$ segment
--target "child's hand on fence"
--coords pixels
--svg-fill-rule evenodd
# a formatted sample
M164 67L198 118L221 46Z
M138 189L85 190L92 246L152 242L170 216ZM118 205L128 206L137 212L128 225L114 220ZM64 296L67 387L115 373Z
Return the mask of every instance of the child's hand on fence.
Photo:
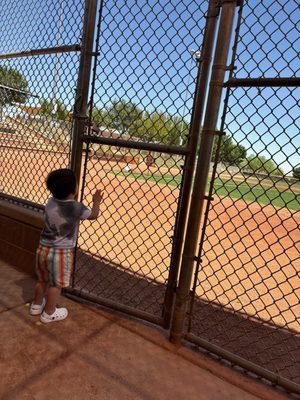
M96 190L94 194L93 195L93 202L99 205L103 202L103 194L101 190Z

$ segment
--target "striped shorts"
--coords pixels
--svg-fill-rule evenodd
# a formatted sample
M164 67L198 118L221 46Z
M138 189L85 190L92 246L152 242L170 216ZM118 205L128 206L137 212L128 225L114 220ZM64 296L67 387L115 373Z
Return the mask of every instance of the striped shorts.
M60 288L64 288L69 286L74 264L74 249L64 249L51 247L47 247L40 244L37 250L36 257L36 273L38 281Z

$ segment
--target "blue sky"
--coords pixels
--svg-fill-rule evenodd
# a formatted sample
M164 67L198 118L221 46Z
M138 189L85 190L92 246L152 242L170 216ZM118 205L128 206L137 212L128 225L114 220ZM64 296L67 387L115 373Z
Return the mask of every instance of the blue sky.
M226 122L226 129L232 133L235 140L242 143L247 148L253 147L252 153L263 154L268 158L272 157L286 172L290 172L292 167L300 164L300 131L300 112L299 108L300 88L263 88L259 90L255 88L237 88L232 90L229 102L229 110ZM235 63L236 67L235 78L278 77L291 77L300 76L300 11L299 2L294 0L287 1L283 0L269 1L247 0L244 7ZM251 154L251 148L247 153Z
M82 27L82 17L84 5L84 0L67 1L63 0L20 0L16 2L9 0L2 0L6 3L0 9L0 53L8 53L40 48L53 47L59 44L71 44L80 43ZM54 75L54 66L56 65L58 71L57 76L57 85L58 97L71 109L74 99L74 91L76 84L76 75L79 62L79 54L71 53L72 54L48 55L4 60L0 60L0 65L11 66L22 72L28 80L30 91L44 98L52 98ZM36 99L30 97L30 104L37 104ZM61 28L57 29L61 20Z
M158 109L189 118L195 86L194 82L197 70L196 63L191 59L190 50L201 48L207 1L191 0L105 0L104 5L100 44L100 55L98 59L95 104L102 108L114 98L121 98L133 101L143 109L151 110ZM276 162L288 172L299 163L299 89L267 88L258 92L256 88L246 89L234 89L229 102L230 108L226 122L226 131L247 148L252 147L254 152L261 153L268 157L272 154ZM296 0L281 0L271 1L247 0L244 9L236 62L236 77L258 77L299 76L300 63L298 57L300 50L299 27L300 11ZM42 0L21 0L15 2L7 1L0 11L0 52L11 52L56 45L58 40L60 44L72 44L80 41L83 0L64 1ZM59 63L54 55L21 59L0 61L0 65L11 65L23 72L30 84L30 90L46 98L51 98L53 90L54 63L57 67L57 91L61 100L68 106L72 106L78 65L78 55L59 55ZM62 22L60 38L57 37L59 14Z

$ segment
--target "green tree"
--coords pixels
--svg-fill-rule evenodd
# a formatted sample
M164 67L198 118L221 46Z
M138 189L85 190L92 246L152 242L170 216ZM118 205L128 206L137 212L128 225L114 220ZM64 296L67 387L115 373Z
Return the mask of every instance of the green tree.
M300 179L300 167L294 167L293 170L293 177L299 179Z
M245 164L245 168L249 169L253 172L254 172L277 176L281 176L284 174L282 170L271 160L269 158L269 160L264 156L259 156L251 155L247 158L247 162Z
M141 110L136 104L122 100L113 100L109 107L106 109L102 109L94 108L92 114L92 122L97 126L102 126L118 130L122 134L126 133L133 137L139 138L147 142L154 141L160 143L172 145L185 144L189 127L185 120L178 116L173 116L165 112L156 111L151 113Z
M138 131L138 137L139 137L146 141L156 141L163 144L174 145L185 144L188 132L189 125L179 116L173 116L167 113L161 112L154 112L152 113L145 113L143 119L142 123Z
M40 114L46 117L48 117L50 116L52 111L52 107L51 103L47 100L43 100L40 107Z
M231 137L227 135L225 135L222 140L221 146L220 150L219 161L224 163L226 165L233 165L240 166L246 157L247 152L243 145L235 144ZM218 140L214 140L213 150L212 155L212 160L215 160Z
M92 113L92 124L98 127L102 126L103 127L107 127L109 126L108 121L107 111L104 109L99 109L95 107L94 106Z
M28 83L24 75L15 69L11 67L1 66L0 69L0 121L2 118L2 110L5 105L10 105L16 103L25 103L28 97L27 90L28 92Z
M122 134L128 133L130 135L135 136L138 131L140 126L142 125L143 113L138 107L137 105L131 102L127 102L124 100L113 100L111 104L107 110L107 114L105 119L107 124L109 127L118 130Z
M46 99L42 101L41 106L40 114L47 118L51 117L57 120L65 121L68 117L69 113L66 107L63 103L58 100L55 100L54 104Z
M57 99L56 101L56 107L55 116L57 120L65 121L68 117L69 113L65 105L59 101Z

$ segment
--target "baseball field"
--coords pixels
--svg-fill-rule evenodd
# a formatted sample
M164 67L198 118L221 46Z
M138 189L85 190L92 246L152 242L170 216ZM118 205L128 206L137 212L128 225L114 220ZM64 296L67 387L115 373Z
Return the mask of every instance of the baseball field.
M204 263L199 276L200 284L197 289L197 295L226 304L248 314L294 329L300 329L294 313L300 296L298 279L300 242L299 183L290 188L284 183L271 184L271 182L261 183L250 181L239 181L225 178L217 179L215 197L211 208L204 251ZM129 273L138 274L148 279L154 279L161 283L167 282L181 175L178 170L150 168L143 164L128 172L124 172L125 163L109 160L89 159L87 166L87 173L84 194L84 202L91 205L92 193L97 188L104 189L105 197L101 216L97 222L85 222L81 225L79 243L80 247L91 254L105 258L127 269ZM4 152L1 158L1 191L43 204L46 200L48 195L44 184L47 173L54 168L66 166L69 160L66 154L52 154L31 150L11 150Z
M242 339L249 329L242 333L236 324L236 318L230 322L227 312L257 320L264 324L271 324L276 331L294 332L283 344L291 349L286 354L285 359L296 349L294 334L299 332L299 269L300 239L299 184L288 185L284 182L274 183L232 178L223 175L216 180L214 197L209 214L200 270L195 290L196 300L191 331L212 340L218 330L230 330L232 339L237 331ZM80 227L78 246L83 257L78 260L75 281L78 288L129 306L157 315L161 314L168 275L181 178L180 171L176 169L149 167L142 163L128 171L124 162L91 158L87 163L83 200L84 204L91 205L93 192L97 187L104 191L104 202L101 207L101 215L97 221L84 221ZM45 185L46 176L52 169L68 166L68 154L48 153L44 151L7 148L0 155L1 192L43 204L47 200L48 194ZM257 348L257 326L252 334L254 353L247 358L260 363L261 354ZM282 337L275 342L266 340L273 353L282 347ZM243 346L243 339L233 341L234 351ZM276 358L276 364L264 361L271 369L279 366ZM218 311L210 310L209 315L203 319L210 308L218 306ZM295 372L288 372L284 375L293 379ZM269 331L263 335L269 337Z

